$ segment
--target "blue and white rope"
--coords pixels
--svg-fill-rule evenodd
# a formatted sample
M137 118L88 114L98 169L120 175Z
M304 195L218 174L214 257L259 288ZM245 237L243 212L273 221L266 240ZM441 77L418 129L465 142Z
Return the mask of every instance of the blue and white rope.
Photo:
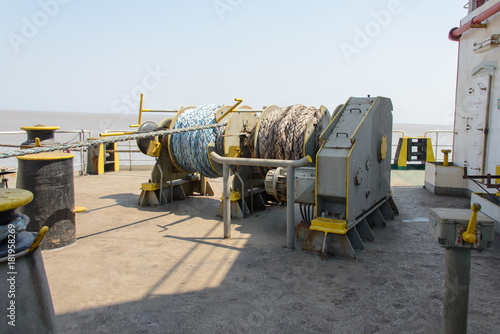
M212 142L216 144L216 152L223 157L223 139L224 127L215 127L209 129L186 132L171 135L172 148L175 159L181 169L191 172L197 172L206 177L215 178L220 176L215 172L210 163L207 150L208 145ZM224 105L214 104L208 104L184 111L179 117L174 125L173 129L205 125L216 124L215 117L215 112Z
M15 218L11 220L8 224L4 225L0 225L0 241L6 239L8 236L12 231L12 229L8 227L10 226L8 225L12 225L16 235L25 230L30 221L29 217L23 214L17 213Z

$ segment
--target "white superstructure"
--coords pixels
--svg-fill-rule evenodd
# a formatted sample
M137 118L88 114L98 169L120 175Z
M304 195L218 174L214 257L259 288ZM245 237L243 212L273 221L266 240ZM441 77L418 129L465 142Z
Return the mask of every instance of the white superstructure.
M455 165L466 167L468 175L475 175L496 174L496 169L500 162L500 78L497 73L500 59L499 39L500 35L500 13L495 13L482 23L486 26L480 27L472 27L463 33L459 41L459 53L457 79L453 153L453 161ZM498 5L500 0L488 1L476 8L476 4L471 4L471 12L460 22L461 26L465 25L479 15ZM468 188L471 193L480 190L473 181L468 181ZM497 192L493 188L491 192Z

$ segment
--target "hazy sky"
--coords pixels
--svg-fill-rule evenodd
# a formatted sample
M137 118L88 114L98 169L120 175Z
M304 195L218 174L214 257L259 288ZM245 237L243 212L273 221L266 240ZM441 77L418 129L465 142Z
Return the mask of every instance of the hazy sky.
M44 0L38 1L0 0L0 110L27 110L108 113L137 113L139 92L145 92L145 108L172 108L209 103L231 104L234 98L243 98L244 103L257 108L272 104L283 106L299 103L317 106L323 104L332 110L351 96L379 95L392 98L394 107L394 122L399 123L452 124L454 105L458 43L449 41L446 34L468 13L462 6L466 1L447 0L435 1L396 0L384 1L283 0L279 1L247 0L133 1L125 0Z

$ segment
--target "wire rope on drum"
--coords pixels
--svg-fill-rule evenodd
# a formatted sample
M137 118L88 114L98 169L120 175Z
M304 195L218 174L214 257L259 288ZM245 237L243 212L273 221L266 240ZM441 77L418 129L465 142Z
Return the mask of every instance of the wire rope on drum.
M197 172L206 177L215 178L221 176L212 168L207 151L208 146L211 142L215 143L215 150L219 155L224 156L223 147L223 138L224 128L220 127L215 127L209 129L186 132L171 135L172 152L180 168L186 171ZM174 125L173 129L206 125L216 124L215 117L215 112L224 105L216 104L206 104L193 109L186 110L179 116Z
M307 124L312 120L315 129L314 152L315 156L320 147L319 138L324 129L321 121L323 117L328 117L326 113L322 114L320 110L314 107L307 107L301 104L297 104L272 111L263 115L260 121L260 127L257 136L257 149L259 158L270 159L297 160L304 157L304 141ZM270 169L265 169L266 172Z

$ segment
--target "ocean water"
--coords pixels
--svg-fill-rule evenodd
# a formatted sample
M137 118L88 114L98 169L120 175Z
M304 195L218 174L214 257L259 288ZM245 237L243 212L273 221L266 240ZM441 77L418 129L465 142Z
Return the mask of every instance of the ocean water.
M98 137L100 133L111 130L117 131L122 130L131 130L130 125L138 123L138 114L120 115L116 114L78 113L22 111L0 111L1 116L0 129L0 152L15 150L16 148L1 146L6 144L11 145L18 145L26 140L26 133L19 127L40 124L51 126L60 126L61 130L89 130L93 137ZM393 130L404 131L406 136L423 136L428 130L445 130L450 131L454 128L450 125L395 124ZM451 147L453 139L452 133L444 133L439 136L438 159L442 159L441 149ZM154 164L154 159L141 153L132 153L132 165L146 164L150 165ZM172 117L174 113L144 113L142 121L151 120L157 123L167 117ZM56 139L60 142L78 141L78 134L74 133L68 134L56 133ZM0 159L0 167L5 168L17 167L17 158L12 158ZM130 165L129 153L119 153L120 165ZM393 147L392 152L393 156L401 133L393 132ZM75 170L80 168L80 158L79 153L75 151ZM128 149L129 142L118 143L120 149ZM1 132L18 131L21 134L5 134ZM435 145L435 133L429 133L428 137L432 138ZM134 140L131 144L132 150L137 150Z

